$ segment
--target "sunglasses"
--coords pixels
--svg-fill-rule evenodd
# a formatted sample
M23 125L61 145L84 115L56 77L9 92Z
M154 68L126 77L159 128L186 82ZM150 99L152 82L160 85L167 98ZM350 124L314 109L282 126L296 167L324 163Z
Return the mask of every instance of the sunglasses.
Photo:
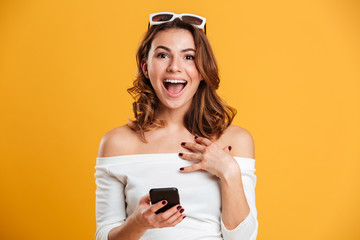
M180 18L183 22L191 24L196 27L202 29L204 28L205 35L206 33L206 18L197 15L184 13L182 14L177 14L170 12L159 12L157 13L150 14L149 24L148 25L148 30L151 24L152 25L158 25L163 23L172 21L177 18Z

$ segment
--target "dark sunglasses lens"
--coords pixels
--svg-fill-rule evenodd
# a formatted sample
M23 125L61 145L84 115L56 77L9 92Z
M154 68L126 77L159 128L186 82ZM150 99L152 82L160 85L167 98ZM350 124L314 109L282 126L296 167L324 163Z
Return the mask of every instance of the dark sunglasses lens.
M203 22L203 20L199 18L192 16L183 16L182 19L184 22L195 25L201 25Z
M156 15L152 17L152 21L155 22L161 22L168 21L174 16L171 14L158 14L160 15Z

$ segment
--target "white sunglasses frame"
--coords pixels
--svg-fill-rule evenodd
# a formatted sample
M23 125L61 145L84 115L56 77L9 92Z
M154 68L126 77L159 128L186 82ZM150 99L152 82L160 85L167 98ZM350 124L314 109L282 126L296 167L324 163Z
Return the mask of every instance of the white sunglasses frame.
M203 21L201 25L197 25L193 24L192 25L198 28L203 29L206 24L206 18L197 15L185 13L180 14L176 14L172 12L156 12L158 13L154 13L150 14L149 23L149 25L159 25L163 23L172 21L177 18L180 18L182 21L182 17L185 16L189 16L201 19ZM169 14L173 15L171 19L167 21L153 22L152 19L155 16L161 14Z

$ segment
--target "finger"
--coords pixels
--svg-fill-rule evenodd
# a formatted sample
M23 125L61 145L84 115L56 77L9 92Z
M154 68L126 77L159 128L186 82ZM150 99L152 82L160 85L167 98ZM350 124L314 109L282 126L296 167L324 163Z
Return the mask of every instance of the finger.
M158 214L156 217L158 221L166 223L167 222L170 223L174 221L177 217L176 217L172 220L169 222L168 221L170 217L171 219L174 215L178 215L180 214L184 211L181 205L176 205L162 213Z
M186 216L187 215L181 215L176 219L175 220L175 221L171 223L171 226L175 226L181 222Z
M142 203L150 204L151 200L150 198L150 194L149 193L147 194L142 197L141 198L139 202Z
M196 142L201 144L205 146L208 146L212 144L212 141L210 139L197 136L195 136L195 140Z
M202 145L197 143L187 142L183 142L182 141L181 146L192 151L193 152L199 153L203 153L204 152L206 147Z
M223 148L224 151L228 153L231 151L232 147L231 146L227 146Z
M183 218L183 214L181 214L185 211L184 210L182 207L181 209L176 212L176 213L172 215L165 221L161 222L161 224L168 226L174 226L179 223Z
M202 169L201 165L199 164L201 163L196 163L198 164L194 164L190 166L180 168L180 171L184 173L196 171Z
M179 153L179 157L185 160L194 161L201 161L202 159L202 155L200 154L191 154Z
M161 200L163 201L160 201L152 205L148 210L150 213L154 213L156 212L160 209L166 205L167 205L168 202L165 200Z

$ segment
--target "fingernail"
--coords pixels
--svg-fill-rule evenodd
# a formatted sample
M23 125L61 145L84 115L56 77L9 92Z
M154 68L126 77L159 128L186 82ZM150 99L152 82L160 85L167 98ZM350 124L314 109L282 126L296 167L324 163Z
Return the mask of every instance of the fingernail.
M183 213L184 211L184 209L182 209L181 208L180 213Z
M181 206L178 206L177 209L178 210L182 208Z
M183 220L185 217L187 216L183 216Z
M181 166L180 171L184 170L183 166L182 168Z
M164 205L168 202L165 200L163 200L162 203Z
M230 145L228 148L230 152L232 148L232 147Z
M193 137L196 139L199 137L197 136Z
M181 146L184 146L185 144L185 142L183 142L182 141Z
M183 153L179 153L180 158L182 155L183 157Z

